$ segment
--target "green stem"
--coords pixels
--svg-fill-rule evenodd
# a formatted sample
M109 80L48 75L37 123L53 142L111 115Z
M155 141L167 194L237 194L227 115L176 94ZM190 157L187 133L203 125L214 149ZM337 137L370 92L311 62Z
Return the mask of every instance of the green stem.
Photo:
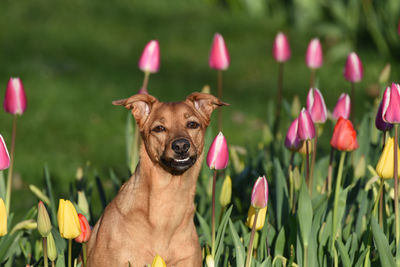
M319 134L316 134L314 139L314 143L312 152L312 156L311 165L310 174L309 187L310 197L312 197L313 185L313 178L315 163L316 157L317 139L317 135Z
M337 218L337 213L339 198L340 191L341 187L341 183L343 170L344 161L346 152L342 151L340 159L339 167L336 184L335 194L334 199L332 227L332 232L331 241L332 239L331 246L332 252L336 251L335 250L335 243L337 231L338 226L340 225L340 220L337 225L336 222Z
M8 171L7 180L6 199L6 207L7 213L8 215L10 211L10 207L12 188L12 179L13 171L14 159L15 143L17 127L17 115L14 115L13 119L12 136L11 150L10 157L10 166Z
M222 99L222 70L218 70L217 73L218 95L218 97L221 101ZM221 131L222 131L222 110L220 107L218 110L218 130Z
M303 255L304 259L303 262L303 266L306 267L308 266L308 245L305 244L304 247Z
M215 207L216 183L217 172L218 171L214 170L213 178L212 191L212 220L211 224L212 228L212 242L211 246L212 248L212 256L215 257L215 249L216 251L215 244Z
M87 254L86 251L87 253L86 243L84 243L86 242L82 243L83 259L83 266L86 267L87 258Z
M351 102L350 106L352 110L351 111L351 120L354 124L355 112L354 100L355 98L355 83L353 82L351 82Z
M394 133L395 131L394 140L394 198L395 218L395 225L396 249L399 245L399 237L400 239L399 230L399 223L398 202L398 124L394 124Z
M288 171L289 179L289 190L290 208L293 212L294 211L294 207L293 209L294 203L294 192L293 169L293 163L295 152L292 151L291 154L290 158ZM294 212L293 213L294 215Z
M72 239L68 239L68 267L71 267L72 265Z
M282 100L283 94L283 77L284 65L283 63L279 63L278 78L278 88L277 99L276 110L275 115L276 113L274 124L274 135L275 137L278 132L280 119L281 107Z
M315 79L316 69L311 69L310 78L310 88L314 88L315 86Z
M380 201L381 194L383 193L383 189L384 181L381 177L380 182L380 184L379 191L376 198L374 205L372 214L374 215L372 216L376 216L378 205Z
M43 249L44 263L44 267L48 267L48 263L47 248L47 237L43 237L42 242L43 240Z
M251 266L252 256L253 249L254 237L256 231L256 227L257 219L259 213L259 209L256 209L252 227L251 234L249 242L247 254L245 267L249 267Z
M309 157L309 144L310 140L306 140L306 181L309 186L310 182L310 174Z
M327 185L328 189L327 187L328 196L330 196L332 189L332 172L333 166L332 168L333 162L334 152L335 150L332 146L331 148L329 162L328 170Z
M150 73L151 72L146 71L144 74L143 84L142 85L142 89L143 89L147 90L148 84Z

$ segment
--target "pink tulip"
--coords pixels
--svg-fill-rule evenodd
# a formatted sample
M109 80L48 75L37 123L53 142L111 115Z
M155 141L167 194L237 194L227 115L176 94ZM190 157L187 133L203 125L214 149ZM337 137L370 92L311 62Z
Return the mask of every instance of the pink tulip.
M267 206L268 202L268 184L266 179L265 176L258 178L253 187L251 198L251 204L254 208L259 209L265 208Z
M0 145L0 170L3 170L9 168L10 162L10 157L4 140L2 136L0 135L1 144Z
M307 98L307 102L306 104L308 112L309 112L314 123L324 123L327 119L327 111L324 99L320 91L316 88L311 88L309 91Z
M145 47L142 53L141 57L139 61L139 69L143 71L144 72L154 73L158 72L160 64L160 53L159 44L157 40L151 40Z
M308 111L304 108L303 108L300 113L300 114L298 118L298 136L300 140L304 141L313 139L315 136L315 129L313 121Z
M209 168L212 169L218 170L226 168L227 164L228 164L229 156L228 148L226 140L222 132L219 132L219 133L215 138L212 144L211 145L207 155L207 159L206 161Z
M306 56L306 63L309 68L313 69L317 69L321 67L323 63L323 54L321 44L318 38L313 38L310 42L307 49Z
M26 108L27 104L27 100L23 85L20 79L21 78L10 78L10 79L7 86L5 97L3 105L6 112L16 115L22 115L24 112Z
M210 68L220 70L225 70L229 67L230 61L230 59L228 51L223 38L221 34L217 33L214 36L209 58L209 64Z
M383 111L382 100L381 102L378 109L375 121L375 125L377 129L383 131L387 131L393 128L393 124L385 122L382 117Z
M355 83L361 81L363 76L363 68L362 63L358 56L355 52L353 52L348 55L344 71L344 77L349 81Z
M288 40L285 34L281 32L279 32L276 36L274 43L273 50L273 55L276 61L279 62L283 62L287 61L290 57L291 56L291 52Z
M297 151L301 148L302 142L299 138L298 135L298 118L296 118L291 124L289 127L285 140L285 145L288 149L293 151Z
M351 103L349 95L345 93L342 93L340 96L334 109L332 115L335 120L337 120L341 117L346 118L344 119L349 119L351 108Z
M400 85L398 84L392 83L392 87L387 87L384 93L382 101L383 110L382 113L382 119L386 122L394 124L396 123L400 123Z

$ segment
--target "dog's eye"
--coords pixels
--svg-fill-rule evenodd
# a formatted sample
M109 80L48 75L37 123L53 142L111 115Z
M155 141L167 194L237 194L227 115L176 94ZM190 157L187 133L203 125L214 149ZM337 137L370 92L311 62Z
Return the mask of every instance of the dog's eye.
M191 121L187 123L187 128L194 129L198 128L200 125L200 124L194 121Z
M166 130L165 127L164 127L160 125L157 126L152 129L152 131L157 132L157 133L162 132Z

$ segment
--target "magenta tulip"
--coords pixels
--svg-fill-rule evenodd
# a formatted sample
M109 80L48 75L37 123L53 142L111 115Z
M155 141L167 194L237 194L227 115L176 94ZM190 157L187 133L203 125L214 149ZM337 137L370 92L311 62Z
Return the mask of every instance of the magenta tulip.
M268 202L268 183L265 177L265 176L258 178L253 187L251 198L251 204L254 208L259 209L265 208L267 206Z
M351 103L349 95L345 93L342 93L339 98L335 107L332 113L333 118L336 120L337 120L341 117L346 118L344 119L349 119L351 108Z
M307 102L306 104L308 112L309 112L314 123L324 123L327 119L327 111L324 99L320 91L316 88L311 88L307 96Z
M273 50L273 55L276 61L279 62L283 62L287 61L290 57L291 56L291 52L288 40L285 34L281 32L279 32L276 36L274 43Z
M209 58L209 64L210 68L218 70L225 70L229 67L230 61L230 59L228 51L223 38L221 34L217 33L214 36Z
M160 64L160 51L159 44L157 40L151 40L145 47L143 51L140 59L138 64L140 69L144 72L153 73L158 72Z
M24 112L27 106L27 100L23 85L20 79L21 78L10 78L7 87L4 102L3 104L5 111L14 115L22 115Z
M358 56L355 52L353 52L348 55L344 71L344 77L349 81L355 83L361 81L363 77L363 68L362 63Z
M307 49L306 56L306 63L309 68L313 69L317 69L321 67L323 63L323 54L321 44L319 38L315 38L310 41L310 42Z
M293 151L297 151L301 148L302 144L302 141L299 139L298 134L298 118L296 118L291 124L289 127L285 140L285 145L289 150Z
M298 118L298 136L300 140L304 141L313 139L315 136L315 129L313 121L308 111L304 108L303 108L300 113L300 114Z
M383 111L382 100L381 102L378 109L375 121L375 125L377 129L383 131L387 131L393 128L393 124L383 121L382 115Z
M221 131L215 138L212 144L211 145L207 155L207 159L206 161L209 168L212 169L218 170L226 168L227 165L229 160L229 155L227 143L225 138Z
M4 140L2 136L0 134L0 141L1 139L0 148L0 170L3 170L9 168L10 164L10 157Z
M382 113L382 119L386 122L394 124L400 123L400 85L398 84L392 83L392 87L387 87L384 93L382 103L383 108Z

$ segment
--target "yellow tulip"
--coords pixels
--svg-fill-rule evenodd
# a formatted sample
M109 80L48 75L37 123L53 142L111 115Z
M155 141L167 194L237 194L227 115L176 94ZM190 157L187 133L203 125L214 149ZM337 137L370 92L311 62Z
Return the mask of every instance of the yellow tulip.
M267 205L265 208L259 209L259 212L257 218L256 226L256 230L258 230L262 229L265 223L265 221L267 210ZM247 219L246 224L249 228L252 228L253 226L255 214L256 209L252 206L250 206Z
M166 267L166 263L165 262L160 255L157 254L154 258L152 263L151 267Z
M59 207L57 216L59 228L60 236L66 239L73 239L80 235L81 233L80 225L78 215L76 210L73 204L68 200L60 199L59 203Z
M226 207L231 201L232 187L232 181L230 176L228 175L227 175L224 180L221 191L220 198L219 197L220 204L222 207Z
M385 179L389 179L393 178L394 174L394 139L390 137L388 139L380 158L377 164L376 169L377 172L380 177ZM398 147L398 165L400 168L400 151ZM398 169L398 174L400 174L400 172Z
M7 214L4 202L2 198L0 198L0 236L3 236L7 234Z

